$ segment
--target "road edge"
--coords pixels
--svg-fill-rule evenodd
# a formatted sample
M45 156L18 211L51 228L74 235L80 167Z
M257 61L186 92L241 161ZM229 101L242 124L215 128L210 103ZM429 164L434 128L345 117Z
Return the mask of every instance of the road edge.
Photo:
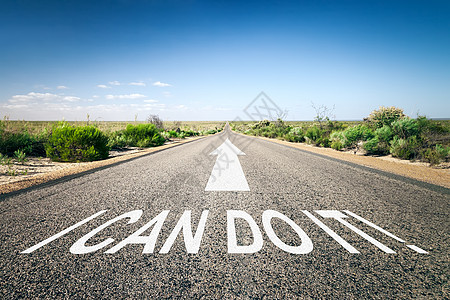
M233 131L236 134L248 137L255 138L282 145L292 148L322 156L353 164L377 171L395 175L401 177L441 187L447 190L450 190L450 170L442 169L433 169L427 166L413 165L405 164L400 162L383 160L373 156L364 156L333 150L335 149L317 147L308 145L263 137L247 135Z
M158 147L148 148L138 152L103 160L95 161L83 166L76 166L47 173L43 173L33 177L18 181L6 184L1 186L0 195L0 201L1 201L12 196L46 186L50 186L62 182L68 181L75 178L127 162L146 156L179 146L206 138L210 136L214 136L216 134L212 135L196 137L175 143L167 144Z

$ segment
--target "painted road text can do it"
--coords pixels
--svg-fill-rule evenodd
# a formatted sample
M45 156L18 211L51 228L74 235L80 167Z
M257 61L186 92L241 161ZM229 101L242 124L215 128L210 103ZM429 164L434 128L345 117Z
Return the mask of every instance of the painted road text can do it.
M227 224L227 253L234 254L256 253L261 250L264 244L262 232L264 231L270 242L283 251L293 254L309 254L314 250L313 242L301 227L286 215L274 210L264 210L261 216L262 228L259 227L252 216L243 210L226 210ZM134 210L113 218L87 233L75 242L69 249L72 254L79 255L101 251L107 254L113 254L135 245L143 246L143 254L155 253L155 247L159 234L170 211L164 210L133 233L118 243L110 237L94 245L87 245L89 240L111 225L122 220L129 220L125 225L137 222L143 214L143 210ZM356 254L361 253L319 219L332 219L361 237L384 252L393 254L397 253L346 220L346 218L352 217L401 243L405 243L407 247L420 254L427 254L428 252L414 245L409 245L402 239L354 213L347 210L314 210L318 217L308 211L302 210L303 214L307 216L314 224L319 227L348 252ZM200 249L204 231L207 224L209 210L203 210L197 223L197 228L194 235L192 229L191 210L185 210L158 253L162 254L169 253L171 248L178 236L182 233L185 246L187 253L197 254ZM77 223L33 246L20 253L26 254L31 253L105 213L107 210L103 210ZM277 234L273 227L271 222L274 217L286 223L295 234L297 234L301 242L295 246L286 244ZM238 218L249 226L252 237L252 243L248 245L239 245L236 234L237 230L236 225Z

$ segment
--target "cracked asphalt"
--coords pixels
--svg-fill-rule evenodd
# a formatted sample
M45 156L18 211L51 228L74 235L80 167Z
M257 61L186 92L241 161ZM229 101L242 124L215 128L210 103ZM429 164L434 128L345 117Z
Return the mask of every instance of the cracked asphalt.
M262 140L235 134L226 129L223 133L171 148L110 167L59 180L24 191L0 196L1 230L0 257L0 299L29 298L201 298L280 299L289 298L312 299L441 299L450 297L449 290L449 189L432 185ZM205 192L205 187L217 157L208 155L227 138L247 155L238 157L250 188L250 192ZM261 216L267 210L279 211L299 226L313 242L313 250L306 254L293 254L283 251L270 240L264 228ZM227 252L227 210L243 210L253 218L261 231L264 243L260 251L249 254L232 254ZM198 253L187 253L181 231L167 255L159 252L185 210L192 210L192 229L195 234L202 210L210 210ZM113 254L104 253L158 215L164 210L170 211L157 238L154 253L143 254L143 244L130 244ZM345 220L396 252L392 254L386 253L334 219L322 218L316 210L348 210L407 241L402 243L350 216ZM85 245L92 246L111 238L115 242L97 251L86 254L73 254L68 250L77 240L111 219L134 210L142 210L143 214L137 222L130 224L124 219L112 224L92 237ZM288 245L295 246L303 243L299 236L284 220L273 218L271 224L278 238ZM28 254L21 252L102 210L107 210L102 215ZM355 255L349 252L304 214L306 209L361 253ZM253 244L252 230L244 220L236 219L236 234L239 245ZM417 253L405 245L416 245L429 254Z

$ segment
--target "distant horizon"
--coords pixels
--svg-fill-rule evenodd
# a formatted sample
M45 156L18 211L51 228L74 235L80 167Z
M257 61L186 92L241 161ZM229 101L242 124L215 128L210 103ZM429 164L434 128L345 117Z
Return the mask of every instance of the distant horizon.
M235 120L237 121L229 120L166 120L162 119L163 122L259 122L259 120ZM21 122L58 122L62 121L73 122L88 122L88 120L65 120L66 119L60 120L36 120L14 119L8 119L8 121ZM145 120L89 120L89 122L93 123L98 122L149 122ZM362 119L349 119L345 120L335 119L330 119L330 121L345 122L352 122L365 121ZM297 120L283 119L284 122L319 122L315 120ZM437 121L445 121L450 120L450 118L434 118L425 116L429 119ZM411 117L412 119L417 118L415 117ZM276 121L274 120L268 120L271 121Z

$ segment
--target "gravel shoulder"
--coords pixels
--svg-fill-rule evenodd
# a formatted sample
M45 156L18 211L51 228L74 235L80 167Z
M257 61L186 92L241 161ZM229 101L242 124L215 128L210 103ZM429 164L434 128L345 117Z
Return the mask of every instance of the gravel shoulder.
M64 177L99 168L126 161L186 143L203 138L204 136L198 137L188 138L184 140L178 140L158 147L143 149L132 149L125 151L111 151L110 158L104 160L91 162L70 163L54 162L47 158L39 158L31 157L25 162L21 163L15 162L10 166L4 165L0 166L0 195L13 192L33 186L44 183ZM15 175L8 175L8 170L14 170Z
M358 155L348 152L337 151L330 148L323 148L301 143L294 143L270 138L249 136L251 137L265 140L310 152L316 153L330 157L365 166L371 168L387 172L429 183L445 187L450 188L450 168L434 168L429 166L429 164L420 162L412 162L395 158L388 156L381 157ZM236 133L242 135L244 134Z

